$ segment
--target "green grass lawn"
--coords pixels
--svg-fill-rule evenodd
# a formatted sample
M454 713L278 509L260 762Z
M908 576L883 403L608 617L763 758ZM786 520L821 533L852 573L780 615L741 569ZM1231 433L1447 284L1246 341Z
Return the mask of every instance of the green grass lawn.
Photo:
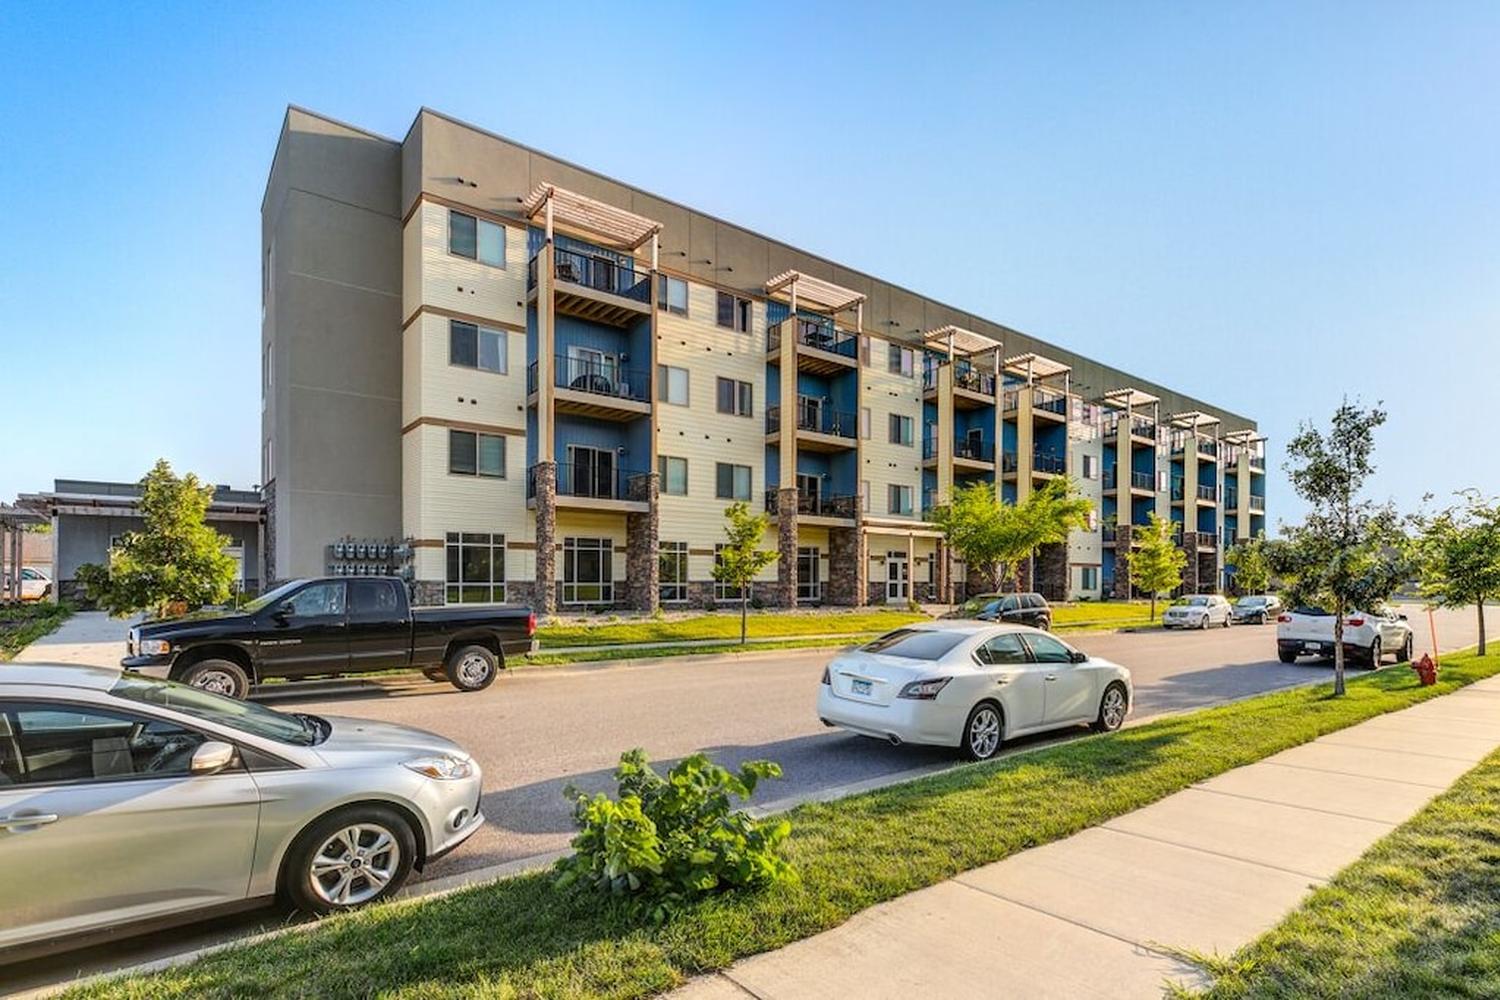
M665 643L696 640L729 639L738 640L740 633L739 613L725 611L676 620L647 620L592 624L552 624L539 627L537 635L541 649L579 646L636 643ZM927 615L907 610L832 610L816 613L797 613L755 612L748 617L749 637L784 637L876 633L914 621L927 620Z
M1059 631L1100 630L1152 625L1154 620L1150 617L1150 603L1139 601L1111 601L1107 602L1089 602L1053 606L1053 628ZM1157 608L1158 619L1167 603L1159 602Z
M126 998L352 995L388 997L642 997L663 991L691 976L826 930L868 907L1037 845L1060 839L1218 774L1336 730L1500 672L1500 656L1445 656L1441 683L1423 689L1409 669L1393 668L1350 679L1348 696L1335 700L1327 684L1284 691L1047 748L832 802L804 805L788 813L794 828L786 852L801 874L797 884L695 905L662 927L643 927L592 896L554 890L549 875L535 874L466 890L440 899L400 901L324 922L315 928L215 954L156 974L77 987L68 996Z
M56 604L49 602L35 602L19 606L0 607L0 662L9 661L29 644L57 629L74 611L69 604Z
M869 632L832 640L816 638L796 638L774 641L765 641L742 645L737 641L694 646L633 647L623 650L616 647L606 646L575 653L557 653L544 651L527 655L521 666L547 667L583 663L696 655L736 655L778 650L813 649L837 649L871 640L882 633Z
M1211 963L1210 971L1219 976L1210 991L1186 995L1216 998L1335 998L1500 997L1500 754L1490 755L1446 792L1309 897L1278 926L1225 961Z

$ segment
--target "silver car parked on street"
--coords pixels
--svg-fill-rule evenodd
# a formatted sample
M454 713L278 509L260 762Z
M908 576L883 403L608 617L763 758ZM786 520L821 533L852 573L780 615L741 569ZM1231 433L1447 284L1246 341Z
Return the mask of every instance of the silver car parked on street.
M0 960L15 960L140 922L158 923L205 910L244 907L278 895L299 909L320 914L348 909L394 894L415 868L459 845L482 824L480 766L458 746L434 734L384 723L283 713L195 688L109 669L76 666L6 665L0 679Z

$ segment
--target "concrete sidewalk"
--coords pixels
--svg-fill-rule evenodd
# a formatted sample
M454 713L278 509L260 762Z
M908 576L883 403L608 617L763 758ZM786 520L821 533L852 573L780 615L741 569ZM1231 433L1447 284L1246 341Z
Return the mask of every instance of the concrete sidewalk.
M1162 997L1168 982L1203 986L1201 972L1173 953L1231 953L1269 929L1304 898L1500 745L1500 676L1442 697L1365 722L1216 777L1064 840L1036 848L862 912L838 928L690 982L671 995L679 1000L799 1000L803 998Z
M16 663L54 663L117 667L124 656L129 628L139 620L139 616L123 619L112 618L103 611L84 611L73 614L56 631L37 640L25 648L12 661Z

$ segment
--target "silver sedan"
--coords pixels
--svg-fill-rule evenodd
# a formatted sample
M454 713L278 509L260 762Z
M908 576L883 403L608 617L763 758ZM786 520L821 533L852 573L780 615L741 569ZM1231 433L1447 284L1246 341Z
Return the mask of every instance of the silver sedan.
M176 684L104 668L8 664L0 674L0 906L0 960L22 958L126 925L254 904L279 895L304 912L329 913L369 903L395 893L415 867L458 846L482 824L480 766L458 746L436 735L387 723L288 714Z

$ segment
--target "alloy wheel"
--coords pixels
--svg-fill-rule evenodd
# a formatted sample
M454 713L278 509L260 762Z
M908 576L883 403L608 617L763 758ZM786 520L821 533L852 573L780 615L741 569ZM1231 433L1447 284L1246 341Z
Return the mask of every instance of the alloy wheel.
M331 835L312 857L308 874L313 891L324 901L338 907L354 906L372 899L386 887L400 867L401 851L394 833L379 824L363 823L346 827Z
M1126 712L1126 704L1124 695L1118 687L1110 687L1105 693L1101 710L1101 716L1105 729L1112 731L1119 728L1123 723Z
M465 686L477 686L483 684L490 672L490 664L484 656L477 652L471 652L460 661L457 670L458 677Z
M994 754L1000 742L1000 719L996 710L988 706L983 706L975 712L971 720L968 733L969 749L976 758L984 759Z

